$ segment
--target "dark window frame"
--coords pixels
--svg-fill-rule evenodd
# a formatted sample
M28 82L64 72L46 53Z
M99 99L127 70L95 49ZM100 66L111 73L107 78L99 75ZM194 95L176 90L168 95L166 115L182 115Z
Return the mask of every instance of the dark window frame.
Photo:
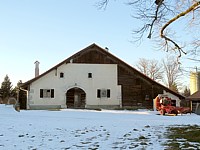
M101 89L97 89L97 98L101 98Z
M40 89L40 98L54 98L54 94L55 96L54 92L55 93L54 90L55 89ZM48 93L50 94L47 94Z
M62 72L60 72L60 78L64 78L64 73Z
M40 98L43 98L43 89L40 89Z
M110 98L111 96L111 90L110 89L106 89L106 94L106 96L102 96L102 90L105 90L105 89L97 89L97 98Z
M110 98L110 93L111 95L110 89L107 89L107 98Z
M54 98L54 89L51 89L51 98Z
M88 73L88 78L92 78L92 73Z

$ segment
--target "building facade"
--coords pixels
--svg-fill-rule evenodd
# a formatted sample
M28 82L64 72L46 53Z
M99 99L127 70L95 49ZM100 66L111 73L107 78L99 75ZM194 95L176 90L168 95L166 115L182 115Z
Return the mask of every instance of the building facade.
M103 108L107 106L118 108L121 107L122 102L121 101L121 86L117 84L117 64L88 64L66 63L68 64L63 64L37 80L30 85L28 100L28 109L38 109L61 108L96 108L100 107Z
M153 100L158 94L162 94L165 92L169 93L179 101L185 97L154 81L120 59L112 54L106 49L101 48L95 44L92 44L53 67L48 70L44 73L28 81L21 85L21 88L27 91L28 95L27 100L27 109L69 108L122 108L130 107L141 108L153 108Z

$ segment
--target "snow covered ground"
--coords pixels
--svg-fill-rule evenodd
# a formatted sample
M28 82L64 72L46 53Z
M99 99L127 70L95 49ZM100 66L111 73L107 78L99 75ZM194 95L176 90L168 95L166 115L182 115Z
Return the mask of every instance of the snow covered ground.
M86 110L78 110L66 109L59 111L29 110L22 110L19 112L15 111L12 106L0 105L0 150L58 150L75 149L98 149L102 150L117 149L152 149L161 150L165 148L162 145L166 140L163 134L166 130L166 126L173 125L193 125L195 124L200 125L200 116L192 114L173 116L167 116L155 115L159 113L147 110L131 111L112 111L104 110L100 111Z

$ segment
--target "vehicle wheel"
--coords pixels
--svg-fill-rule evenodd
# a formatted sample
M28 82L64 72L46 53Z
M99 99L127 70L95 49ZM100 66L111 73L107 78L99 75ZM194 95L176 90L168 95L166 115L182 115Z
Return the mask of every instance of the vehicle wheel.
M176 117L178 115L178 111L174 110L173 112L172 110L172 115L173 113Z
M176 111L175 114L176 117L178 115L178 111Z
M160 114L163 115L165 115L165 110L161 109L163 110L160 110Z

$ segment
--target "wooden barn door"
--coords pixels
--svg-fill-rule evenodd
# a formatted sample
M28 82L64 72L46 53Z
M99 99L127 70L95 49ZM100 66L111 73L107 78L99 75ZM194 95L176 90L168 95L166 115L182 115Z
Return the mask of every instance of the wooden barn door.
M66 102L67 108L85 108L85 104L86 94L82 89L78 88L72 88L68 90L66 94Z

